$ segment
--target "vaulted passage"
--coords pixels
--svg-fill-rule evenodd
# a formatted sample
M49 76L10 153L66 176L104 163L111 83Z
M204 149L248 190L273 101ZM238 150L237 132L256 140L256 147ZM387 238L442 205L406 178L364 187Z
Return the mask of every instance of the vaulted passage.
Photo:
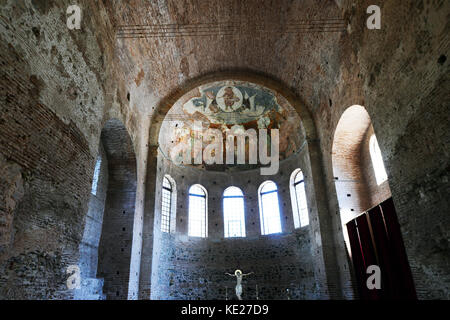
M126 299L128 295L128 285L130 270L131 248L136 196L136 160L132 143L126 129L119 120L109 120L102 129L101 142L104 146L108 165L108 180L102 229L99 247L97 276L104 279L103 291L107 299Z
M343 226L349 221L360 215L363 212L379 204L391 196L388 179L382 156L369 115L363 106L354 105L345 110L338 123L334 136L332 152L333 160L333 171L341 218ZM345 235L345 226L343 229Z
M394 204L392 200L386 171L382 154L369 115L363 106L354 105L345 110L337 125L333 142L333 170L343 232L346 245L347 253L350 258L358 294L363 299L382 299L390 298L415 299L416 294L406 254ZM382 277L377 291L369 290L366 285L367 271L370 266L379 266Z
M126 299L129 279L132 235L136 196L136 160L132 143L126 129L120 120L116 119L108 120L102 130L97 157L94 170L89 205L84 228L83 239L80 245L80 259L79 264L82 277L81 288L76 293L76 299Z
M0 6L0 299L137 300L332 299L450 299L449 249L450 201L448 73L450 1L387 0L370 6L364 1L269 0L105 1L81 0L70 5L65 1L6 0Z

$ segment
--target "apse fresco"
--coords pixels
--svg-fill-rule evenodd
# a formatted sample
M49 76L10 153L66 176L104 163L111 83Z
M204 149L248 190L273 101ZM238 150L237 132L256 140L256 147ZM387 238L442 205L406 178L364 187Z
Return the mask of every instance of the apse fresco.
M183 110L189 114L193 114L198 112L206 116L212 123L235 124L241 124L256 120L260 120L259 127L266 127L270 122L270 111L279 112L284 109L279 104L275 96L270 92L259 87L247 85L233 85L222 84L199 89L200 96L191 98L187 102L183 104Z
M174 157L174 152L178 153L180 144L187 146L191 144L195 136L194 121L201 121L202 131L209 128L220 129L225 140L227 132L243 131L250 129L268 129L268 143L270 149L270 130L279 129L280 140L279 145L280 161L298 151L303 140L303 131L298 114L283 96L264 87L252 83L236 81L222 81L201 86L187 93L178 101L174 105L166 116L161 129L160 140L160 146L166 146L163 151L167 157ZM189 165L219 171L257 168L258 164L252 164L226 165L215 164L211 165L201 164L196 164L192 161ZM203 141L204 145L214 142L213 137L204 137ZM248 159L248 142L246 148L246 159ZM180 153L177 157L183 157Z

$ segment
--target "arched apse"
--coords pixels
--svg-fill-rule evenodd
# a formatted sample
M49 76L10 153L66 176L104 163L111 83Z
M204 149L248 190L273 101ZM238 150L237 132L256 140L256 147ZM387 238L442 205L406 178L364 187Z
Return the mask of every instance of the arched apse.
M259 250L275 249L285 241L292 252L281 268L291 268L295 272L283 272L260 292L260 297L285 299L287 287L295 299L327 298L330 294L328 287L335 288L334 279L325 279L325 264L334 265L332 252L322 250L321 243L330 241L323 238L319 215L327 217L326 206L314 199L323 187L318 146L314 125L308 111L297 97L293 95L278 82L258 76L241 75L235 78L232 73L224 73L190 81L160 103L150 127L148 162L146 184L146 194L143 230L143 241L139 285L139 299L183 299L224 297L228 279L221 278L223 268L232 269L242 265L244 269L255 268L255 259L263 259L264 256L253 255ZM200 87L198 98L203 99L203 93L212 91L216 95L213 83L222 82L240 82L232 87L248 87L241 82L250 82L282 96L292 108L293 114L300 118L298 122L302 139L292 153L286 153L286 157L280 163L280 172L271 178L280 186L281 234L261 236L258 202L258 186L269 178L259 174L259 169L245 168L247 177L235 169L225 172L216 167L212 168L177 165L165 154L160 138L169 143L176 140L167 138L172 131L163 129L162 123L173 111L172 107L186 95L188 100L181 102L183 106L196 96L195 88ZM246 231L246 238L225 239L222 210L220 199L225 188L231 185L235 185L245 191ZM189 186L200 182L208 191L208 236L205 240L188 236L187 219L188 199L187 195ZM307 228L294 229L289 193L289 173L301 166L308 182L307 193L311 222ZM160 233L159 211L161 206L161 185L165 174L169 174L176 180L178 193L176 233ZM257 264L259 278L253 279L253 292L249 292L251 297L255 297L254 285L272 272L263 263ZM226 255L213 259L207 252L214 252L223 242L232 259L224 260ZM238 242L249 249L235 252ZM189 263L189 271L185 265L195 257L199 258ZM218 281L224 285L210 287ZM295 277L302 280L294 286ZM282 256L273 258L277 261L283 260ZM189 290L188 282L196 290ZM250 98L253 94L248 89L247 93ZM206 267L208 272L200 274ZM302 285L309 290L300 289ZM201 118L205 112L199 112ZM190 96L193 91L195 96Z
M127 299L129 278L134 215L135 209L137 175L136 170L136 157L131 139L123 123L117 119L110 119L103 127L101 135L101 143L104 148L108 164L108 179L101 235L99 245L97 278L104 278L103 293L106 299Z
M153 116L149 136L149 144L153 146L158 145L159 133L162 123L167 114L174 104L188 92L206 83L211 82L231 80L249 82L263 86L282 95L296 111L302 120L302 124L305 129L305 134L307 139L316 139L317 135L313 118L305 103L296 95L281 83L273 79L250 72L245 72L234 71L230 72L217 72L201 76L188 81L165 97L159 104L156 111Z
M342 229L348 252L351 257L351 252L349 244L347 230L345 224L358 216L363 212L389 198L391 195L387 179L379 186L375 178L375 174L370 153L370 142L371 138L374 134L374 130L369 115L364 107L359 105L354 105L347 108L341 116L335 131L332 148L332 162L336 193L338 200Z

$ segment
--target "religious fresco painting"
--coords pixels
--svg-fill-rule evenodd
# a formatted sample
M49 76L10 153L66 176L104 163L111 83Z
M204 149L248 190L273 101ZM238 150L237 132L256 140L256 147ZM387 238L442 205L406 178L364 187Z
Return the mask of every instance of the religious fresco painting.
M267 129L268 148L270 148L270 129L278 129L284 133L280 139L279 144L280 161L299 151L303 135L300 118L286 99L277 93L266 88L249 82L233 81L223 81L204 85L192 90L175 103L165 120L162 127L163 137L170 138L169 147L162 151L166 154L172 156L176 153L175 157L182 157L179 147L180 145L191 146L195 137L194 122L200 120L203 132L209 128L221 130L225 141L226 132L244 132L249 129ZM222 165L208 165L204 163L197 165L192 160L190 165L208 169L221 171L230 170L249 169L259 166L250 164ZM213 136L203 136L203 145L215 142ZM249 145L246 141L246 159L248 159ZM165 145L161 140L160 145Z

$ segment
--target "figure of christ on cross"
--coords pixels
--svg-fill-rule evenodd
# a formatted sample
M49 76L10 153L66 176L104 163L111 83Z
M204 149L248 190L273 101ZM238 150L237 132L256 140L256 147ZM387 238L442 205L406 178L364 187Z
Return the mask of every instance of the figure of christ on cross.
M241 270L237 270L233 273L235 274L225 273L227 275L236 277L237 281L235 289L236 295L238 299L238 300L242 300L242 296L241 298L242 292L242 278L251 274L253 274L253 272L247 273L248 274L243 274Z

